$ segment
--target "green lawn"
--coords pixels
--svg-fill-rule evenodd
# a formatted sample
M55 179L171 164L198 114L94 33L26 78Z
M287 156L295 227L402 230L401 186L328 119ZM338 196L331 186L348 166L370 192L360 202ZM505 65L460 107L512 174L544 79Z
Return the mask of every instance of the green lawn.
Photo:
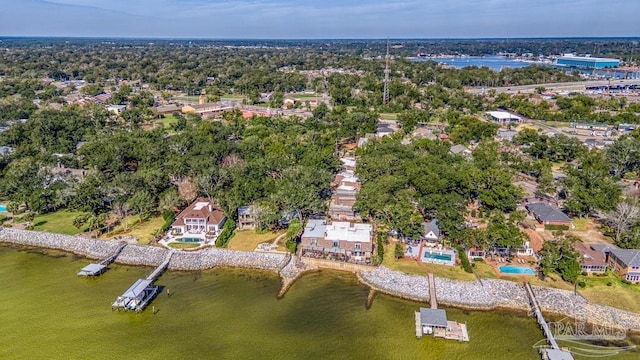
M164 118L157 119L156 122L160 124L162 124L165 129L170 128L171 128L171 126L176 124L178 123L178 119L175 116L171 115L165 115Z
M284 231L279 232L275 233L274 232L270 232L259 234L252 230L245 230L243 231L236 231L229 243L228 248L231 249L246 251L252 251L256 248L258 244L266 242L272 243L280 234L284 233Z
M49 213L35 216L33 223L34 225L34 230L50 232L71 235L75 235L84 231L86 229L79 229L73 226L73 219L77 216L83 214L83 212L61 211Z
M382 113L378 115L381 117L380 118L387 120L397 120L397 113Z
M640 285L626 284L615 274L610 272L601 277L592 276L588 277L581 276L580 279L585 281L586 287L582 289L578 288L578 291L586 298L593 302L618 308L638 313L640 310ZM608 282L612 286L607 286Z
M190 249L199 247L199 243L169 243L168 246L175 249Z
M294 98L305 99L317 98L321 98L323 96L319 94L291 94L290 96Z
M164 219L160 216L150 218L140 223L140 217L137 215L132 215L127 217L122 222L127 222L127 232L124 231L122 224L118 225L109 233L103 235L104 238L109 239L121 235L128 235L135 236L140 244L147 244L153 237L156 232L161 228L164 223Z
M395 243L391 243L386 246L384 258L382 264L392 270L404 272L409 274L424 275L431 271L436 276L457 280L471 281L475 279L474 275L466 272L459 266L451 266L436 264L424 263L411 259L395 259L393 252L395 247Z
M586 231L587 229L587 225L589 221L589 219L587 218L574 218L572 219L575 226L575 228L570 230L574 231Z

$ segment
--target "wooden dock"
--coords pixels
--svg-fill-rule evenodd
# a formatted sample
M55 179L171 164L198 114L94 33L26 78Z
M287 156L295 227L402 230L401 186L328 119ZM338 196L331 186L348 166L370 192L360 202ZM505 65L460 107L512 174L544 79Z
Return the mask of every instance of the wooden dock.
M433 273L430 272L428 275L429 284L430 298L430 305L431 309L436 309L438 308L437 303L436 293L435 284Z
M107 270L107 266L114 262L117 257L121 252L128 244L125 242L120 242L115 250L108 256L100 260L97 264L93 263L86 266L77 274L80 276L99 276Z
M532 289L530 283L525 283L525 288L530 301L530 304L533 310L539 325L542 329L549 344L550 348L548 349L541 349L541 355L543 359L556 360L574 360L571 353L560 348L549 326L544 317L538 302Z
M415 316L416 334L416 338L422 338L423 334L421 321L420 312L415 312Z
M153 284L156 279L167 269L174 251L172 249L166 256L164 260L154 271L149 274L146 279L139 279L128 289L112 303L112 309L125 310L132 310L140 313L153 299L159 293L159 287Z

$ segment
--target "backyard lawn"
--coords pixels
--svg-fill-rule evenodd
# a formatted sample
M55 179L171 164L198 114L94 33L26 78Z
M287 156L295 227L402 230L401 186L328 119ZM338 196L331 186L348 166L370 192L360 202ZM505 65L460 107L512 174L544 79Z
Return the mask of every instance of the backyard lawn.
M266 242L272 243L278 235L285 233L283 231L275 233L274 232L270 232L259 234L252 230L246 230L242 231L236 231L234 235L231 239L228 246L229 249L239 250L246 251L252 251L256 248L258 244Z
M591 301L596 303L634 312L640 312L640 285L625 284L619 277L611 273L609 273L601 277L592 276L588 277L581 276L579 280L584 280L586 284L585 288L578 288L578 292ZM611 286L607 286L607 283L611 283Z
M400 259L396 260L393 254L395 243L391 243L386 246L385 254L382 265L392 270L404 272L409 274L424 275L431 271L433 272L434 276L458 280L463 280L470 281L475 280L475 276L473 274L467 273L459 266L452 266L436 264L424 263L411 259Z
M137 215L130 215L122 221L128 223L127 232L124 232L122 225L118 225L110 232L102 236L103 238L110 239L116 236L123 235L135 236L140 244L148 244L156 232L161 228L164 223L164 219L160 216L150 218L140 223L140 217Z
M34 230L41 231L71 235L75 235L84 232L85 229L79 229L73 226L73 219L77 216L84 213L82 212L60 211L35 216L33 223L34 225Z
M173 125L177 124L179 119L172 115L165 115L164 117L156 120L157 123L162 124L165 129L169 128Z
M382 113L378 115L381 116L379 117L385 120L397 120L397 113Z

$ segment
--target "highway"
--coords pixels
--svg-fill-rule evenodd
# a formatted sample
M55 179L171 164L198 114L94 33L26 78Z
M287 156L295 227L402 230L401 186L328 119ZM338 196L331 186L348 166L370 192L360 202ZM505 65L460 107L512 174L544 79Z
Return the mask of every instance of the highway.
M540 84L515 86L488 88L466 88L467 91L474 94L479 94L494 89L498 93L508 93L512 94L519 93L530 93L535 92L537 87L544 87L548 91L570 91L585 90L586 86L623 85L640 85L640 79L628 79L624 80L594 80L573 82Z

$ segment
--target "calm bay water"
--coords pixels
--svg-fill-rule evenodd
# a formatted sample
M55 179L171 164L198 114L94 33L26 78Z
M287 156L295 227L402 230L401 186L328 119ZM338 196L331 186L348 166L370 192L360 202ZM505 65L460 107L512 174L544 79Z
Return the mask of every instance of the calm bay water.
M419 340L415 338L413 313L421 304L378 294L370 310L365 309L368 289L357 282L352 274L338 272L323 272L306 275L296 282L283 299L276 300L280 279L271 273L225 269L189 273L167 272L157 282L166 288L153 304L158 312L154 315L151 308L140 314L111 311L110 303L138 278L146 276L150 268L115 266L98 279L79 278L74 274L89 261L68 254L20 250L0 246L0 359L203 359L420 359L538 359L537 351L531 346L543 337L533 319L504 312L466 312L448 309L449 318L468 323L471 343L460 343L427 337Z
M519 61L501 56L487 56L485 57L466 57L446 58L434 57L436 58L415 59L415 61L427 61L431 60L446 65L461 68L471 66L476 66L481 67L485 66L493 70L499 71L503 68L523 68L534 64L532 63Z

